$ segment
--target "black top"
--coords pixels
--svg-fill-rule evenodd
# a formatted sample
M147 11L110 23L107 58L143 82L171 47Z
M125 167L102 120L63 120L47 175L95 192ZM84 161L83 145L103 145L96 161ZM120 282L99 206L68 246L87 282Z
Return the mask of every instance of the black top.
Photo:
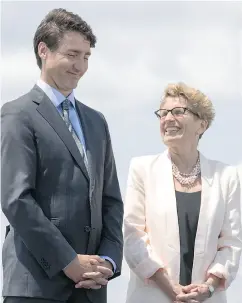
M180 238L180 284L184 286L191 284L192 269L193 265L194 251L194 247L197 229L198 220L200 211L201 197L201 191L192 193L180 192L176 191L177 210Z

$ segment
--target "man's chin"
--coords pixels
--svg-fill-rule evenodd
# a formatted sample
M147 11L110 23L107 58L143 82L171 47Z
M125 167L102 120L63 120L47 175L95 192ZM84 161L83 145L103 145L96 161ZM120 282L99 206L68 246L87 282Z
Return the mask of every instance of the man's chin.
M77 88L78 84L78 80L76 83L72 83L69 85L68 86L67 88L66 86L66 90L71 91Z

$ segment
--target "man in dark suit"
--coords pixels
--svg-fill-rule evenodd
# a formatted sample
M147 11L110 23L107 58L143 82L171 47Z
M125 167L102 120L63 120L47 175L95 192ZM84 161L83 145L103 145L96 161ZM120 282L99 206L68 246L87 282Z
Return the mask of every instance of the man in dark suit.
M2 173L2 209L9 222L8 231L3 246L3 296L6 303L44 303L57 302L80 303L106 303L106 286L109 279L119 276L121 271L123 241L122 236L123 208L108 127L103 115L76 100L73 91L79 80L87 71L91 48L95 46L96 40L89 25L78 16L63 9L57 9L50 12L39 25L34 38L34 47L38 65L41 70L41 78L30 92L14 101L4 104L1 111L2 135L1 155Z

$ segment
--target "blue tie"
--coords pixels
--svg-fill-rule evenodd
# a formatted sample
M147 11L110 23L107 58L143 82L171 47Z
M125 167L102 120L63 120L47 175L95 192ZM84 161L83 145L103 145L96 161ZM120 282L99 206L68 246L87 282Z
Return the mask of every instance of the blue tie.
M87 170L88 172L88 165L86 157L84 151L83 146L76 133L73 127L69 118L69 112L70 100L66 99L62 102L62 104L63 120L64 120L68 128L72 135L75 142L82 157Z

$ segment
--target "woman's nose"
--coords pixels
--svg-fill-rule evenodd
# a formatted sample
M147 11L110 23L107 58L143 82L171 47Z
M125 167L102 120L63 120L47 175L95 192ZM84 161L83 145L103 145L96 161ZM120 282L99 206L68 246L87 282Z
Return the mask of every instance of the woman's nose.
M169 120L167 121L171 120L174 120L174 117L172 113L170 112L168 112L165 118L165 120Z

